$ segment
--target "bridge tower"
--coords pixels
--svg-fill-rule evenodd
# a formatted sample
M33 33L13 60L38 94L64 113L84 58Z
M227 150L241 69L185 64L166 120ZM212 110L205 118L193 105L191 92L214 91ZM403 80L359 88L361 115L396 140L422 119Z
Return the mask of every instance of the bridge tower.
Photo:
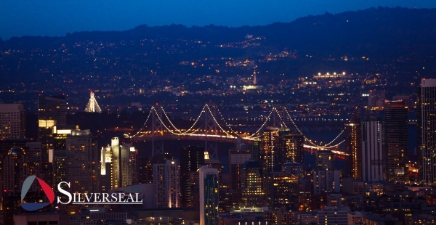
M164 152L164 145L163 141L156 140L156 136L160 136L163 135L164 129L160 119L158 118L162 118L162 111L161 107L154 107L151 116L152 122L151 126L152 145L152 156L156 155L157 154L163 154Z
M209 140L211 139L207 136L210 135L214 135L218 134L218 129L219 129L214 116L215 108L215 106L212 106L212 108L207 105L206 105L205 109L204 128L206 133L205 140L205 152L208 152L209 154L210 159L218 159L217 152L217 142L215 141Z
M91 91L90 94L90 98L86 106L85 111L86 112L97 113L101 113L102 111L95 98L94 92Z

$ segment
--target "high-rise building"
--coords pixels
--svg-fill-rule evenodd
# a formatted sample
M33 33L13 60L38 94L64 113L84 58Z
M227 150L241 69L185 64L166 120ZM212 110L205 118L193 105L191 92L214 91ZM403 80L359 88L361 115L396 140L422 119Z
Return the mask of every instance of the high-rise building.
M29 174L28 165L27 151L23 148L18 146L12 148L5 154L1 155L0 168L0 177L1 181L0 183L0 187L3 193L17 192L18 193L21 188L22 183L26 178Z
M244 163L250 159L251 158L251 154L250 150L246 149L233 149L229 150L229 158L230 180L230 189L234 191L240 195L241 191L241 175L243 168Z
M403 101L387 101L385 104L385 120L384 129L385 133L386 157L385 159L386 163L386 177L387 181L392 182L403 182L403 183L408 181L408 167L406 167L408 160L408 110Z
M198 175L198 170L201 166L205 165L204 160L204 147L196 146L189 146L185 147L182 147L181 151L180 164L180 179L181 201L181 207L194 207L199 209L199 204L196 203L199 202Z
M130 185L137 183L137 170L136 166L137 160L137 150L130 144L126 144L120 145L119 137L113 137L111 140L111 144L106 147L102 147L100 154L100 160L101 166L100 170L101 178L101 184L103 189L107 190L108 188L113 189Z
M340 192L340 170L332 170L326 169L324 170L320 170L316 171L313 175L313 180L314 194L320 194L330 192Z
M180 207L180 184L179 169L180 171L179 161L172 159L173 160L168 160L163 164L153 164L153 182L155 189L155 206L158 208L176 208Z
M267 192L267 204L269 209L279 209L284 208L287 210L298 210L299 205L298 204L299 186L298 182L299 180L297 175L293 175L289 173L283 172L271 172L268 177L270 180Z
M263 172L262 167L259 162L253 160L249 160L244 163L243 168L241 175L241 206L248 207L261 207L265 206L265 195L263 179Z
M356 116L354 116L349 123L345 124L345 135L346 153L348 153L351 159L347 161L347 165L343 175L346 177L351 177L355 179L362 179L362 168L361 161L362 153L361 130L361 123L360 119Z
M267 172L280 171L278 167L278 161L277 163L278 158L279 148L279 128L269 127L267 127L264 132L262 136L261 148L260 157L260 161L262 165L263 170L265 173L265 176Z
M0 139L21 138L25 138L26 134L26 129L25 112L22 104L0 104Z
M421 172L424 185L429 186L436 186L436 137L435 139L436 125L436 79L422 79L421 84L421 88L418 97L418 103L419 101L418 110L419 115L418 118L418 141L419 149L418 154L421 159Z
M39 96L38 101L38 138L41 143L41 166L40 170L44 180L49 180L53 178L52 164L48 162L49 160L49 151L54 149L54 139L53 135L54 127L63 128L66 124L66 103L65 96L61 95L62 96Z
M291 162L303 164L304 160L304 139L303 135L299 134L292 134L286 133L281 136L280 141L281 139L281 146L285 147L284 148L280 153L279 157L281 165L282 168L286 162Z
M93 141L92 135L89 130L76 130L71 130L71 134L66 138L66 176L65 180L71 182L70 192L80 192L82 193L87 192L91 193L100 191L99 182L100 161L98 147L96 141Z
M363 121L361 124L362 128L362 156L361 160L362 166L362 180L370 182L375 181L385 180L385 166L384 164L386 155L385 153L383 123L381 120L375 119L371 119Z
M329 150L318 150L316 156L316 169L319 170L323 170L325 169L330 170L334 169L334 154Z
M219 193L218 170L207 166L202 166L199 170L199 178L200 200L200 225L218 225L218 215Z

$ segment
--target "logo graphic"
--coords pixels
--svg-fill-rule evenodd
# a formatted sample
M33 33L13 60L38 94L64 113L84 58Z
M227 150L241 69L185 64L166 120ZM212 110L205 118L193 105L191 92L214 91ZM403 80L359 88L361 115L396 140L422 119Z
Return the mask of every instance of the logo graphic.
M54 192L53 191L49 185L44 181L34 175L27 177L23 183L23 185L21 191L21 207L26 210L28 211L32 211L40 209L54 202L55 196ZM50 202L36 203L23 203L24 198L28 192L31 186L35 179L36 178L42 189L47 197L49 201Z

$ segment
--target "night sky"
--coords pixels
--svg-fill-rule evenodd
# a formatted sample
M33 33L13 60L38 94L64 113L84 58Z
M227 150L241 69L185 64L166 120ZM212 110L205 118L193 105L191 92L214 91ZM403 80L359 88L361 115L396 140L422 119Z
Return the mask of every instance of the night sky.
M115 0L0 0L0 38L7 39L13 36L34 35L45 36L43 35L56 36L64 35L68 32L102 30L126 30L145 23L150 26L176 24L181 24L189 26L196 25L200 26L212 24L229 26L256 25L264 25L276 22L291 22L297 18L309 15L318 15L326 12L337 13L353 10L359 10L381 6L385 7L436 8L436 0L422 0L418 1L404 0L310 0L303 1L299 0L177 0L129 0L125 1Z

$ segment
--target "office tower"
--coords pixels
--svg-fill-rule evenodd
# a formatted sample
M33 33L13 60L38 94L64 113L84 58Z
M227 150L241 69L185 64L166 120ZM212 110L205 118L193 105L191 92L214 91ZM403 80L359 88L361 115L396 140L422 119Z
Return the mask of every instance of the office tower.
M39 129L38 136L42 143L43 150L47 150L54 147L51 139L50 141L50 137L52 137L52 131L54 126L61 128L66 125L66 103L65 96L39 96L38 101L38 125ZM44 153L43 156L43 160L48 160L44 157L48 154Z
M100 166L101 184L103 189L114 189L134 184L138 182L137 177L136 162L137 164L137 150L130 144L126 144L120 145L119 138L114 136L111 140L111 144L107 146L102 148L100 152Z
M345 124L345 136L346 152L350 157L352 159L347 161L346 169L344 172L344 177L351 177L355 179L362 179L362 168L361 161L362 153L361 130L361 122L359 118L355 115L350 122Z
M82 193L86 192L91 193L100 191L99 183L100 159L96 141L93 141L91 132L88 130L80 130L76 129L71 131L71 134L66 138L66 175L65 180L71 182L70 192L78 192Z
M279 159L281 167L283 167L284 163L291 162L303 164L304 160L304 139L303 135L299 134L293 134L285 133L280 136L280 145L284 147L283 151L280 151Z
M261 145L261 140L259 138L255 137L253 141L252 149L251 154L252 152L252 159L256 160L257 161L261 160L260 159Z
M241 175L243 168L244 163L247 161L251 158L251 151L247 149L232 149L230 150L229 151L229 158L230 180L230 189L234 191L239 195L241 192Z
M9 149L9 150L0 155L0 186L1 190L0 197L0 211L3 215L0 219L0 224L13 224L13 214L20 210L20 199L21 187L22 183L26 178L29 174L27 163L28 162L27 153L25 147L15 146L12 144ZM30 192L34 192L34 190L30 190ZM26 197L26 201L30 198Z
M41 151L41 143L39 142L26 142L27 153L29 173L30 174L39 176L40 174Z
M130 144L124 144L120 146L120 153L121 183L121 187L132 185L137 183L137 181L136 176L137 178L136 169L136 162L137 150Z
M384 134L386 149L386 159L385 157L386 165L386 177L387 181L392 182L408 182L408 167L406 167L408 160L408 110L403 101L387 101L385 104L385 122L384 126L385 136Z
M277 157L279 142L279 128L269 127L267 127L264 132L262 136L261 150L260 155L260 160L263 170L265 173L270 172L277 170L277 163L278 157Z
M340 170L330 170L326 169L324 170L320 170L316 171L313 175L313 180L314 194L320 194L328 192L340 192Z
M43 180L50 180L54 177L52 173L53 165L47 161L49 161L49 150L54 150L54 145L53 130L56 125L57 129L62 128L66 125L66 103L65 96L61 96L39 96L38 101L38 137L41 144L41 166L40 171L43 176Z
M0 168L0 172L1 178L0 186L3 194L8 193L19 193L21 189L22 182L29 176L27 152L25 148L16 146L13 146L8 152L1 155Z
M180 207L180 195L179 197L180 189L180 184L179 169L180 171L179 161L174 159L170 160L166 160L166 162L161 164L153 164L153 182L155 189L155 206L158 208L175 208Z
M270 180L267 192L267 204L269 209L279 209L284 208L287 210L298 210L299 205L298 204L299 186L298 182L299 180L297 175L293 175L289 173L283 172L273 172L269 174L267 179L271 179Z
M0 139L21 138L25 138L26 134L26 129L25 112L22 104L0 104Z
M218 225L218 213L219 193L218 170L214 168L211 168L207 166L202 166L199 170L199 178L200 200L200 225Z
M195 202L199 201L198 182L198 170L201 166L205 165L204 160L204 147L194 146L189 146L185 147L182 147L181 151L180 164L180 179L181 201L181 207L191 207L200 206Z
M418 133L419 155L422 159L420 160L422 163L421 167L422 173L421 172L424 185L428 186L432 186L436 185L436 138L435 140L436 124L436 79L422 79L421 84L421 89L418 97L419 97L418 113L420 114L418 118Z
M371 90L369 91L368 102L368 109L371 110L383 110L385 98L385 91L383 90Z
M362 180L370 182L376 181L385 180L385 169L384 160L386 156L384 147L384 131L382 121L375 119L366 120L361 122L362 130L362 160L361 158L362 166Z
M330 170L334 169L333 163L334 161L334 154L329 150L318 150L316 156L316 169L319 170L323 170L325 169Z
M262 167L259 162L253 160L249 160L244 163L241 175L241 206L248 207L260 207L264 206L265 196L263 180L263 172Z

